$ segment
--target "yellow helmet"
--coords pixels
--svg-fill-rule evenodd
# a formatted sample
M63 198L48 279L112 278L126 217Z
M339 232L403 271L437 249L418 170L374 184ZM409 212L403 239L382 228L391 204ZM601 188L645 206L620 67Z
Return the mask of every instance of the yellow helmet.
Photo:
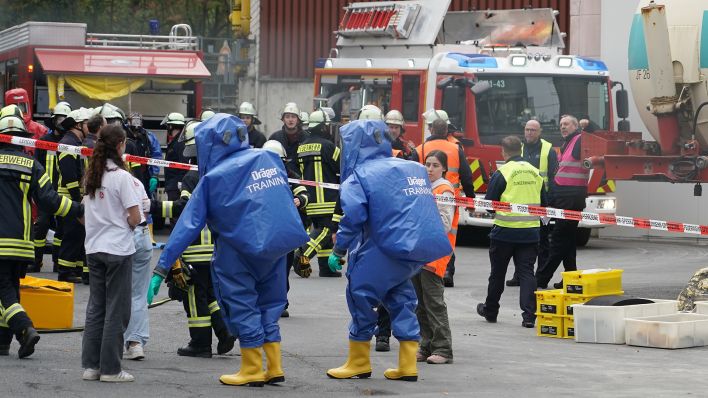
M0 134L5 134L21 136L30 136L25 126L23 119L13 114L11 114L6 116L0 117Z
M369 104L362 107L360 111L358 116L358 120L383 120L383 116L382 111L378 107L374 105Z

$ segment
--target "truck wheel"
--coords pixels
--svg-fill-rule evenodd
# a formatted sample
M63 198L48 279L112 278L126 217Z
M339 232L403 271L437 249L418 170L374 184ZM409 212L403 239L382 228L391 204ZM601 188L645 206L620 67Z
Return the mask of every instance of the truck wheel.
M590 238L591 233L591 229L589 228L578 228L576 236L576 246L578 247L582 247L586 246Z

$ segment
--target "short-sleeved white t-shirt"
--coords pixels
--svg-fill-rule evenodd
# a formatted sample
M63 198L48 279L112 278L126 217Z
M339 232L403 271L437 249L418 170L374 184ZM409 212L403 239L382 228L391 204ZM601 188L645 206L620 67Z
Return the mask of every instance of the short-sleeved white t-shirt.
M105 253L124 256L131 255L135 252L133 233L127 221L128 213L127 209L134 206L141 206L141 201L136 193L133 176L128 172L117 167L113 161L108 160L102 179L101 189L96 191L93 199L87 196L83 200L85 208L85 227L86 231L85 246L86 254L99 253Z
M141 223L146 222L146 217L144 216L150 212L150 207L151 203L146 191L145 190L143 184L137 178L133 177L133 188L137 197L140 201L141 205L140 211Z

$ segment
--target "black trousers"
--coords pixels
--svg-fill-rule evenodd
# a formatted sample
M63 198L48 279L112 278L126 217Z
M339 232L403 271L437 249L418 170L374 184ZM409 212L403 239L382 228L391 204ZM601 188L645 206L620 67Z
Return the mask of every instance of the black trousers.
M63 234L64 226L63 228L64 221L64 217L55 217L56 228L53 239L52 258L54 267L53 272L58 272L58 261L60 248L64 233Z
M54 216L51 214L38 209L38 217L34 225L34 235L35 257L35 266L42 264L46 243L46 237L50 228L55 225Z
M26 262L8 261L2 261L0 264L0 345L8 345L11 343L13 334L19 339L23 330L28 327L33 326L32 321L19 303L20 295L19 280L25 276L27 266Z
M520 283L520 293L519 298L523 321L535 321L536 302L535 298L536 282L533 275L533 268L538 252L538 243L517 243L507 242L491 239L490 243L489 254L491 266L491 270L488 282L488 290L485 304L487 313L493 316L498 314L500 306L499 301L504 290L506 274L509 262L513 257Z
M210 268L210 263L191 263L194 270L192 277L192 281L183 304L185 310L187 314L188 320L189 333L191 338L190 345L197 347L211 347L212 337L212 328L219 339L223 338L229 335L222 317L221 312L215 297L213 290Z
M289 292L290 289L289 278L292 267L292 265L294 258L294 252L292 251L287 254L285 268L286 266L286 292ZM288 309L289 305L289 301L287 301L286 304L285 309Z
M556 219L555 224L550 236L550 241L549 254L547 260L539 268L536 274L537 287L546 288L558 267L562 262L566 271L573 271L577 270L576 257L576 240L578 221ZM551 206L556 208L580 211L585 207L585 195L576 195L574 196L568 196L554 197L551 201Z
M539 230L540 236L538 247L538 253L536 265L537 269L541 267L547 260L549 253L549 245L550 225L544 225L541 221ZM518 281L518 274L516 270L516 263L515 268L513 279Z
M89 272L85 257L85 250L84 246L85 236L85 227L75 218L67 217L63 219L63 235L60 246L58 259L60 276L69 274L78 275Z
M376 336L377 338L382 337L389 338L391 335L391 322L390 315L382 304L377 307L378 320L377 318L377 331Z
M453 277L455 273L455 259L456 259L454 251L453 252L448 263L445 274L446 277Z

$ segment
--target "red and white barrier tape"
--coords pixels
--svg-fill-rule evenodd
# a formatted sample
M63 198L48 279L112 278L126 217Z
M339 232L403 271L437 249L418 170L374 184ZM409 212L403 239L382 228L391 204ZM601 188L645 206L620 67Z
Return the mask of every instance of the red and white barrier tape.
M487 210L503 211L545 217L581 221L594 225L614 225L624 227L654 230L697 235L708 235L708 226L701 225L659 220L619 216L597 213L559 209L548 207L514 204L473 198L457 197L453 199L441 196L436 196L436 200L441 203L453 204L460 207ZM86 147L80 147L33 139L0 134L0 143L7 143L51 151L71 153L88 157L92 155L93 150ZM122 155L125 161L160 167L187 170L197 170L197 166L183 163L167 161L130 155ZM327 189L339 189L339 184L323 183L289 178L288 182L310 186L320 186Z

